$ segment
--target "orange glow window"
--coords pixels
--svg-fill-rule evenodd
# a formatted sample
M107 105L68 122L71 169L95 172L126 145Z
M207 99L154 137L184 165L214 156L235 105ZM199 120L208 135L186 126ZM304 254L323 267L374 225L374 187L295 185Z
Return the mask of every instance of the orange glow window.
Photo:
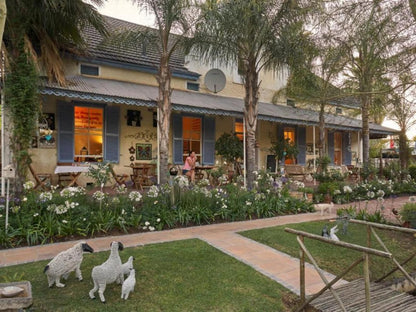
M75 123L74 136L74 145L75 151L74 160L75 162L94 161L102 160L103 148L103 109L87 107L75 106L74 109L74 119Z

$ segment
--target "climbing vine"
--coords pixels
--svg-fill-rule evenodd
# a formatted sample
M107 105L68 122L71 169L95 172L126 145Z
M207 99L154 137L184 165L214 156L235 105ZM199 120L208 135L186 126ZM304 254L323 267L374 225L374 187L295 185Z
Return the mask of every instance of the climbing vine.
M10 136L10 148L13 154L13 160L16 171L16 191L20 190L26 176L28 166L31 161L29 150L31 143L37 124L37 120L41 109L38 88L38 75L32 60L24 50L23 39L19 46L19 54L12 60L9 72L6 77L5 88L5 100L7 115L10 119L10 127L6 130Z

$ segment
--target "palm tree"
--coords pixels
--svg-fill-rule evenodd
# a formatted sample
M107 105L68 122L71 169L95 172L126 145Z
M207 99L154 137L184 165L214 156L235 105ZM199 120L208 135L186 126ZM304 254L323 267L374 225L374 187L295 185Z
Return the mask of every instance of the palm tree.
M85 26L90 25L105 35L106 33L104 22L101 16L93 5L98 6L102 5L103 0L90 0L91 5L81 0L61 0L57 1L43 0L6 0L8 9L4 34L4 41L9 57L15 58L19 52L18 44L23 37L26 44L26 49L30 51L34 59L42 65L48 78L56 81L63 85L65 84L65 78L63 68L62 51L78 52L85 46L85 42L82 36L82 30Z
M392 87L388 84L382 83L386 78L393 83L400 83L398 78L415 63L413 37L416 25L408 10L405 2L397 0L368 1L364 0L356 1L333 2L333 14L334 22L338 24L340 32L345 35L343 39L348 47L349 61L344 72L346 78L350 80L351 85L356 84L355 92L359 97L361 104L363 148L363 159L364 167L368 168L369 158L369 128L370 112L374 102L374 95L391 92L397 85Z
M192 9L192 3L188 0L131 0L141 7L153 13L155 17L156 29L139 29L135 31L127 31L115 36L111 40L118 41L121 45L139 43L146 45L150 49L154 49L159 52L160 58L156 79L158 84L159 92L157 100L158 112L158 126L160 135L159 140L159 167L160 183L163 184L167 182L169 147L169 135L171 111L171 92L172 94L171 82L172 76L170 62L172 55L177 51L183 48L192 29L192 20L198 16ZM176 36L172 32L178 33Z
M58 1L42 0L35 1L29 0L6 0L8 9L4 32L3 40L11 73L6 82L6 106L10 124L9 135L13 136L10 148L17 174L16 180L16 191L20 191L31 159L28 150L30 146L31 138L36 125L37 117L40 112L38 89L38 79L28 79L33 76L32 66L36 63L41 64L49 80L55 80L64 86L65 78L63 69L62 52L67 51L75 52L80 51L85 43L81 34L83 27L89 25L106 34L104 23L100 14L96 11L95 7L80 0L62 0ZM101 5L103 0L89 0L96 5ZM28 74L25 81L25 70ZM39 75L34 68L35 75ZM30 56L26 56L29 51Z
M225 65L232 64L238 67L239 72L243 79L245 91L244 106L244 114L247 138L247 162L246 167L248 187L252 188L254 179L253 173L257 168L255 161L255 153L257 118L258 113L257 108L260 84L259 77L260 71L269 69L274 70L289 64L294 64L293 59L300 59L300 47L304 42L303 29L301 19L301 8L290 0L225 0L223 1L210 1L203 11L204 20L197 24L194 40L194 49L206 59L215 60Z

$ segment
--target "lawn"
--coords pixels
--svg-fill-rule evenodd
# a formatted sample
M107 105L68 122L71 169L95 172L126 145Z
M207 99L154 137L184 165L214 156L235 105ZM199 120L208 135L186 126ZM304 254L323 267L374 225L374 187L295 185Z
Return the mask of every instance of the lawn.
M299 258L299 246L296 239L296 235L285 232L283 228L287 227L315 234L320 235L324 224L328 224L330 228L336 224L320 221L281 226L263 229L247 231L240 234L295 257ZM305 238L305 244L321 268L333 274L339 274L361 256L359 252L327 244L311 239ZM386 231L377 229L376 231L387 247L400 262L416 252L415 236L407 234L391 231ZM340 240L346 242L366 246L366 230L364 226L350 223L346 235L341 234L341 229L337 234ZM382 276L394 267L391 260L373 256L371 258L371 276L375 279ZM360 265L347 275L345 279L352 280L362 277L363 266ZM416 260L414 259L405 267L408 272L412 272L416 271ZM372 237L372 247L381 250L383 250L374 237ZM401 277L404 275L396 273L396 275Z
M104 294L107 300L106 304L101 303L99 299L91 300L88 296L88 291L92 288L91 273L92 267L102 263L107 259L109 252L85 254L81 269L83 273L84 281L79 282L72 273L66 284L66 288L48 288L46 277L43 273L43 269L48 261L44 261L22 265L0 268L0 281L19 280L31 280L34 300L33 311L178 311L289 311L291 303L297 298L280 285L257 272L253 269L226 255L205 243L196 239L190 240L149 245L143 247L129 248L120 252L120 256L123 262L131 255L135 256L134 266L136 270L136 285L135 290L126 302L121 299L121 286L114 284L108 286Z

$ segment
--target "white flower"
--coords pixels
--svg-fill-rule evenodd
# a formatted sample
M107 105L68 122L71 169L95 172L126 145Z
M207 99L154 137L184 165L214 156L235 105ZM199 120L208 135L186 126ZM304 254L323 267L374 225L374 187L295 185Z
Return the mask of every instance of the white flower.
M341 191L339 190L334 190L334 195L342 194L341 193Z
M155 198L157 197L159 193L159 189L156 185L152 185L149 189L148 193L147 191L147 196L150 197Z
M113 197L112 199L112 203L116 204L120 203L120 199L117 197Z
M99 201L100 201L104 200L106 195L104 194L106 193L99 191L97 191L91 196L95 199Z
M160 218L156 218L158 219L155 221L159 223L161 220Z
M189 181L187 176L179 175L174 178L175 183L181 188L187 187L189 185Z
M140 193L141 192L136 191L132 191L131 193L130 191L129 198L132 202L133 201L139 202L141 200L142 196Z
M379 197L384 197L385 193L383 190L378 190L377 195Z
M248 206L252 205L252 202L248 201L246 201L246 205Z
M122 208L121 214L124 215L125 214L125 210L123 209Z
M39 199L42 201L48 201L52 200L53 195L52 194L51 192L43 192L39 195Z
M352 188L350 186L346 185L343 187L344 194L345 193L352 193Z
M146 221L145 224L145 226L149 226L150 224L150 222Z
M35 217L39 216L39 213L36 213L32 216Z
M62 220L62 223L67 224L69 222L66 220Z
M410 196L408 200L410 202L415 202L416 200L416 196Z
M146 230L147 228L147 226L142 227L143 230Z
M86 218L83 218L83 221L86 221Z
M155 205L159 202L157 201L155 201L154 204Z
M123 184L119 186L117 186L117 193L120 194L125 194L127 191L127 187Z
M59 214L63 214L67 212L68 211L68 207L67 207L63 205L52 205L47 207L49 211L49 207L53 207L55 213L61 215Z
M25 190L29 190L34 188L35 185L33 181L28 181L24 183L23 186Z
M2 213L1 215L0 213L0 218L3 217Z
M370 199L375 197L375 193L371 191L367 192L367 197L370 198Z
M27 201L27 197L23 197L22 201L25 201L23 202Z
M149 226L149 230L152 231L156 230L155 229L153 226Z

